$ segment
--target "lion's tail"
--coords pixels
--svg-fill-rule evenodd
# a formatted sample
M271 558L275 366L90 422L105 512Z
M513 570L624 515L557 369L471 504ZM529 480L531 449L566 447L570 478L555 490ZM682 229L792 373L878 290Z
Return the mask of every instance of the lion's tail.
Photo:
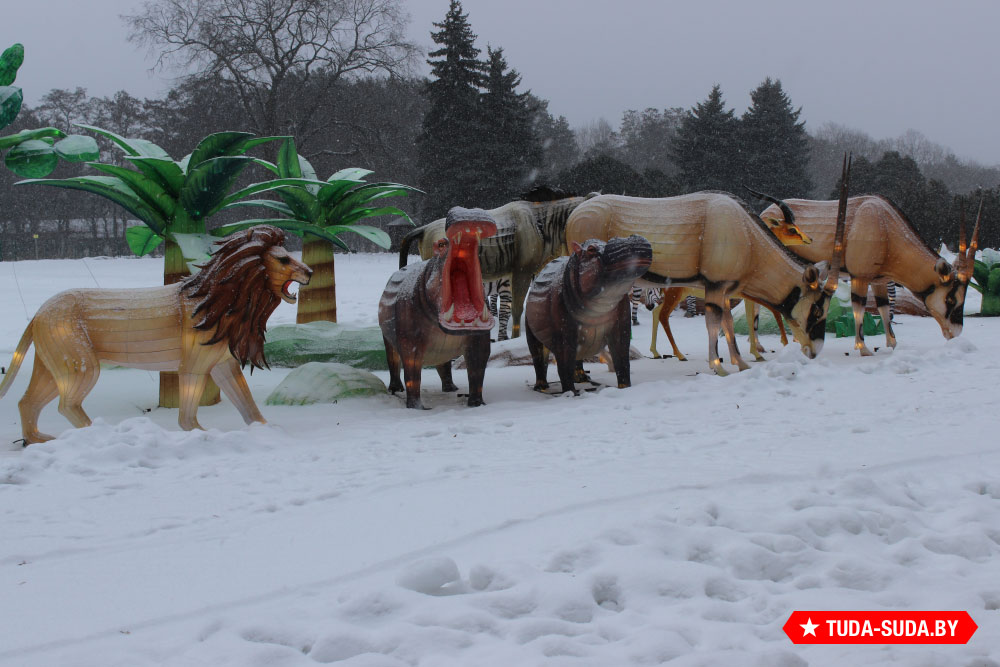
M0 384L0 399L6 394L12 384L17 374L24 359L25 355L33 340L33 327L34 319L28 325L18 344L13 356L11 363L3 380Z
M410 246L414 239L421 240L427 225L424 225L408 232L401 241L400 246L400 251L399 268L406 266Z

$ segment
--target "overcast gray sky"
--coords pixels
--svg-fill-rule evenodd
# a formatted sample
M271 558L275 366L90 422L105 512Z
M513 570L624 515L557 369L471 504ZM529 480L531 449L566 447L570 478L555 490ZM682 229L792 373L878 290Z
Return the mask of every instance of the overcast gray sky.
M741 113L749 102L749 92L768 76L780 79L795 105L801 107L809 129L831 121L868 132L876 139L894 137L911 128L954 150L958 157L1000 165L1000 145L996 130L1000 109L997 68L1000 63L1000 2L993 0L830 0L824 3L790 0L466 0L462 3L484 52L487 44L503 47L509 63L522 74L524 86L550 102L550 111L579 126L603 117L617 128L624 109L690 107L706 98L713 84L720 83L727 103ZM139 97L160 96L170 84L168 76L147 73L153 62L130 42L118 15L138 9L140 0L7 0L0 29L0 49L18 40L26 45L26 60L17 78L31 104L51 88L86 87L90 95L109 95L122 88ZM429 50L432 22L444 20L449 0L403 0L412 18L411 38Z

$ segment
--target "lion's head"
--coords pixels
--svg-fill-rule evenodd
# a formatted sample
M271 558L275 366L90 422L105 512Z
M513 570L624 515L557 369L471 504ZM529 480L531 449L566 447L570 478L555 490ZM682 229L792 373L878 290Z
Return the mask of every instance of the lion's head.
M287 290L293 281L307 285L313 272L308 266L290 256L283 246L285 232L273 226L258 225L234 234L221 241L212 257L195 276L186 279L180 291L189 297L201 299L191 316L198 320L194 327L200 330L216 330L208 345L228 340L230 352L244 366L248 363L259 368L267 366L263 351L266 321L281 300L294 304L296 297Z

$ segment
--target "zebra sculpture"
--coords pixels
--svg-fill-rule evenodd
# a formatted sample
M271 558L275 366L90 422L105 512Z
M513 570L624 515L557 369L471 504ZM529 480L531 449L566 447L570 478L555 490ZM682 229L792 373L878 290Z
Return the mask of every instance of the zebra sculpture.
M565 226L570 213L589 197L574 196L559 189L542 186L522 195L521 199L487 211L497 223L498 230L495 236L483 239L479 249L480 263L483 281L492 281L506 277L510 279L511 309L513 318L512 337L519 337L525 297L533 277L551 259L568 254L565 238ZM402 239L400 247L400 267L405 266L411 245L416 241L422 260L433 256L435 243L445 237L445 220L440 219L411 231Z
M498 330L497 341L503 341L508 339L508 322L510 318L512 297L511 290L511 280L508 275L495 280L484 282L484 293L488 300L488 306L491 313L498 322Z

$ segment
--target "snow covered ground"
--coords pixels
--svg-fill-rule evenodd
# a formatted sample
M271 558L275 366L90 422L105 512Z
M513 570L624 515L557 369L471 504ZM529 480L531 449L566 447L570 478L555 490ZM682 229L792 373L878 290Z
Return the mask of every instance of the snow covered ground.
M997 442L1000 320L968 318L962 337L946 342L931 319L901 317L895 352L876 336L877 355L863 359L850 353L852 340L831 338L816 361L765 337L769 361L724 379L707 373L705 320L674 317L672 325L688 361L642 359L633 363L633 387L559 398L533 393L531 367L489 368L482 408L468 409L425 372L424 411L405 410L400 399L387 396L309 407L269 407L262 401L289 371L255 372L249 381L269 425L246 428L228 400L198 413L208 432L180 432L174 410L157 410L155 374L126 369L106 370L84 406L98 420L88 429L71 430L52 404L42 415L42 428L62 437L22 451L16 405L30 374L23 368L0 413L0 664L23 666L294 666L327 663L353 667L439 666L802 665L898 665L981 667L1000 665L1000 447ZM794 609L966 609L980 627L969 644L954 646L795 646L780 629ZM149 286L160 282L160 260L1 262L0 363L6 364L29 316L49 295L73 286ZM375 325L377 299L396 260L393 255L338 256L340 321ZM634 345L645 352L651 324L643 310ZM282 304L270 324L294 320L294 307ZM595 364L593 376L608 383L614 377Z

